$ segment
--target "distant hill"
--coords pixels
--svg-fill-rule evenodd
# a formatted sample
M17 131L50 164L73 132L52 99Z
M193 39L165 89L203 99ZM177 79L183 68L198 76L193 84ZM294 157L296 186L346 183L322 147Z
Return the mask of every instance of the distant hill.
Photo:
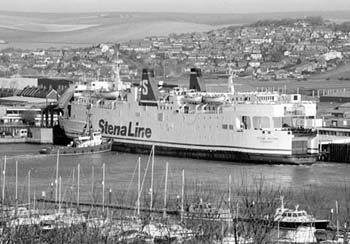
M184 13L120 13L116 12L96 13L32 13L0 11L0 39L9 43L7 44L0 44L0 49L11 46L24 48L45 47L79 46L110 42L116 42L141 38L154 35L167 35L171 33L200 32L207 31L225 26L236 25L249 24L258 20L289 18L301 18L307 16L321 16L325 18L340 22L350 20L350 11L324 12L307 12L244 14L206 14Z

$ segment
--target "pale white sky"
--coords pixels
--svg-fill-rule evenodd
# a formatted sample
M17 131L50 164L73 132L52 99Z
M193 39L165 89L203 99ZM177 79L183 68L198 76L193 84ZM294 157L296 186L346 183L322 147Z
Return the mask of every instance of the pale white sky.
M262 12L314 11L325 11L350 10L350 0L1 0L1 10L40 12L101 12L105 11L118 12L185 12L208 13L239 13Z

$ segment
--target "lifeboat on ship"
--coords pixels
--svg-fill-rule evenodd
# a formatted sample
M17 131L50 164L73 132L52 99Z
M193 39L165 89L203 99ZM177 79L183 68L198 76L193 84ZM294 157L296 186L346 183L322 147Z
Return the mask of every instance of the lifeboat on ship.
M185 95L183 99L184 103L194 104L198 104L202 103L202 99L203 99L202 95L196 94L188 94L186 95Z
M110 100L114 100L118 98L119 96L120 98L120 91L101 91L103 92L99 92L99 96L100 96L105 99Z
M224 103L226 98L225 97L224 95L217 95L210 94L203 96L203 103L214 104L222 104Z

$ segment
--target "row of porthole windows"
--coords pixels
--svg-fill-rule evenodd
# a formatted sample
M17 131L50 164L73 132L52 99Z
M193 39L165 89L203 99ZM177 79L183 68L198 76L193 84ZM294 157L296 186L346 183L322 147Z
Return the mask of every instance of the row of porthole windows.
M274 100L274 96L263 96L258 98L262 99L260 100L269 101L273 101Z
M319 134L322 135L332 135L336 136L334 135L341 136L350 136L350 132L344 132L328 131L319 131Z
M222 124L222 129L225 129L234 130L234 126L231 124Z

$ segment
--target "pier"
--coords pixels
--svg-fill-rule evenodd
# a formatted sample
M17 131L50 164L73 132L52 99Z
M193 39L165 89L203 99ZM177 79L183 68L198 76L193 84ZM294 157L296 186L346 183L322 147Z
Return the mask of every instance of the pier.
M58 204L64 205L72 207L90 207L105 208L123 210L137 210L137 206L132 206L117 204L105 204L101 203L85 202L78 202L80 203L69 201L61 201L59 204L57 201L53 200L40 198L41 199L36 199L36 201L41 203ZM181 213L177 210L167 209L152 209L143 207L139 207L140 212L153 213L163 214L164 212L169 215L178 215Z

